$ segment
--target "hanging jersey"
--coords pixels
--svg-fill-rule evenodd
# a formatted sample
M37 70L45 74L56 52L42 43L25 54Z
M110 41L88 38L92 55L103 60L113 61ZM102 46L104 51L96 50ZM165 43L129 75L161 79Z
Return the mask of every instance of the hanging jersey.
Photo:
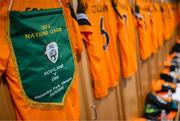
M178 3L177 8L178 13L177 16L178 20L177 18L178 22L177 24L179 25L180 23L180 3Z
M169 19L169 14L167 6L167 4L165 3L162 4L163 14L162 12L163 16L163 20L164 26L163 36L165 40L168 40L169 38L169 34L168 29L169 31L169 26L170 22L168 25Z
M157 16L156 14L157 20L158 34L158 47L161 47L163 44L163 22L162 15L161 11L160 4L157 3L154 5L155 9Z
M80 117L79 113L78 82L78 78L76 68L76 59L74 55L80 53L82 50L81 37L77 22L73 16L74 15L69 3L61 0L63 7L58 4L58 1L54 0L39 0L38 2L34 0L28 0L24 1L18 0L13 0L13 2L10 14L10 33L9 40L6 34L7 28L0 31L1 35L6 37L0 38L0 42L2 46L0 48L0 61L4 63L0 65L0 75L5 74L6 78L14 104L16 108L17 120L66 120L79 119ZM47 79L40 80L44 82L36 84L41 78L41 73L44 68L48 65L50 67L56 63L62 62L64 58L67 53L70 55L66 57L66 62L56 67L51 68L48 70L43 72L44 76L52 78L48 82ZM74 71L74 76L66 80L62 80L70 73L65 70L69 70L66 64L73 65ZM24 37L27 41L22 46L21 42L24 42L22 38L17 40L20 42L17 42L15 37L22 37L22 33L26 33ZM5 3L3 7L6 7L6 12L0 16L1 18L7 15L8 2L3 2ZM38 58L48 60L40 63L33 64ZM5 28L7 21L7 17L5 22L5 20L0 18L0 23L4 23L2 28ZM68 73L63 75L64 77L58 76L61 69ZM39 45L43 45L49 41L53 41L46 46L39 48ZM39 33L33 33L34 30L47 30ZM21 23L25 23L22 24L23 28L20 25L17 29L13 26L14 24L18 25ZM26 31L22 31L21 30L21 34L19 29L23 29L25 28L32 28ZM69 47L63 48L59 43L67 44L65 45ZM32 80L34 77L38 72L39 77L34 80ZM39 12L43 20L39 20L38 16L33 15L39 15ZM42 85L47 85L46 83L49 83L48 86L42 88ZM52 21L57 20L56 23L51 25ZM39 54L42 53L42 56L37 57L36 54ZM31 54L35 52L36 49L37 53L33 56ZM63 40L58 40L59 36L63 38ZM27 50L22 51L23 47L26 47ZM64 21L60 20L59 21L60 15ZM50 17L49 21L43 21ZM18 21L19 18L25 21ZM65 14L61 14L62 10L63 10ZM29 22L34 24L29 26ZM28 71L37 73L27 73ZM61 29L61 25L65 27ZM62 37L61 31L64 33ZM70 49L72 42L72 50ZM72 63L74 59L74 66ZM67 43L63 43L64 40ZM43 52L39 52L43 49ZM42 63L45 66L41 66ZM30 19L33 21L28 21ZM12 19L14 21L11 23ZM27 33L31 31L32 33ZM66 49L66 54L64 53ZM37 66L34 68L35 64ZM66 26L64 23L65 20ZM15 34L15 32L19 32ZM44 42L42 41L44 38ZM45 22L46 24L42 23Z
M136 51L136 44L135 29L135 25L133 16L129 5L128 1L124 0L113 0L113 6L117 16L118 20L118 36L120 40L119 44L120 48L121 67L121 72L123 77L126 78L130 77L131 76L136 72L137 68Z
M152 52L151 46L148 45L152 45L151 34L151 28L150 21L151 23L150 18L151 14L149 10L148 11L149 4L144 2L139 1L139 2L136 3L136 13L137 23L137 27L139 38L140 54L141 59L144 60L148 59L150 56Z
M118 84L119 76L119 63L117 49L116 45L117 39L117 24L114 11L113 10L110 0L80 0L78 6L77 17L86 47L88 54L91 73L94 86L95 97L97 98L101 98L107 95L108 93L108 89L117 85Z
M174 28L175 19L173 15L172 8L171 9L171 4L169 3L164 3L163 6L163 12L164 26L165 26L163 35L164 35L165 40L169 40L172 34L175 27Z
M0 2L0 29L1 27L0 32L0 46L1 44L0 51L0 64L1 62L0 67L0 77L6 68L6 64L7 66L10 51L8 47L7 41L4 41L7 39L6 34L6 28L5 24L7 21L7 14L8 16L7 12L8 6L6 6L10 3L6 0L4 0Z
M152 30L151 37L153 41L152 42L152 49L153 53L156 53L158 50L158 34L157 30L158 32L157 27L157 15L152 2L151 4L150 2L150 8L149 8L151 12L151 24Z

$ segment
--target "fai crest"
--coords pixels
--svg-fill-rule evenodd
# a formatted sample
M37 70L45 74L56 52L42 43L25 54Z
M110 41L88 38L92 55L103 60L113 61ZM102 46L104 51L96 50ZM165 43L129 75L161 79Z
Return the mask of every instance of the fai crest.
M58 47L56 42L53 42L49 43L46 47L46 52L45 53L48 58L52 63L56 63L58 59Z

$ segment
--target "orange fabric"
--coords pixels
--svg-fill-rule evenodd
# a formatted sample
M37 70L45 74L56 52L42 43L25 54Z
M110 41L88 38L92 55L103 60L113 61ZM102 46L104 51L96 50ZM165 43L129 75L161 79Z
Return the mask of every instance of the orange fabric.
M172 112L168 113L167 118L168 120L172 120L176 118L177 112L175 111L170 111Z
M164 80L160 79L158 80L153 80L151 84L151 88L153 92L156 92L161 90L162 89L162 85L168 85L174 89L176 89L176 84L174 84L170 82L165 82Z
M7 43L7 37L6 32L5 34L6 29L0 29L0 35L1 33L0 42L1 45L0 50L0 74L1 76L4 72L8 83L9 89L16 109L17 117L18 120L68 120L72 119L77 120L80 118L80 112L78 90L78 77L76 72L76 74L70 89L68 92L63 106L61 106L57 104L54 105L48 104L49 108L45 107L40 103L39 102L37 106L31 106L25 97L21 89L21 84L19 83L18 76L17 72L15 68L15 63L13 60L12 54L9 50L9 46ZM69 9L63 1L65 16L70 33L69 34L72 41L74 51L75 55L76 53L80 53L82 51L81 38L76 21L71 17L71 14ZM13 0L12 10L23 11L27 8L31 8L29 9L36 8L38 9L43 8L52 8L59 7L58 1L54 0L39 0L38 2L35 0L28 0L24 1L20 0ZM3 7L5 7L7 11L2 11L2 9L0 9L0 26L1 28L5 28L7 20L7 17L5 22L3 17L8 15L7 14L8 2L5 0L3 0L4 4ZM0 4L2 4L1 1Z
M175 56L176 56L176 52L169 54L166 58L167 61L172 61Z
M137 121L147 121L147 119L145 118L132 118L128 120Z
M120 71L119 70L120 64L119 66L119 61L117 49L117 22L115 16L115 12L114 12L112 7L110 1L104 0L80 0L79 3L77 15L77 18L79 22L81 32L85 37L83 37L86 47L88 54L91 73L94 86L94 91L96 99L97 98L101 98L107 95L108 93L108 89L117 85L119 80ZM103 49L103 45L105 45L107 41L108 39L109 43L106 49ZM93 34L89 34L87 38L87 32ZM110 18L111 22L108 22ZM102 30L104 30L103 34ZM105 34L106 31L107 36ZM107 38L108 35L109 39Z
M159 4L156 5L157 9L157 17L158 27L157 25L158 29L158 41L159 45L158 43L159 47L162 47L164 42L163 33L164 28L163 27L163 18L161 10L160 6L161 8L161 5Z
M160 91L162 89L162 85L166 82L163 80L153 80L151 84L151 88L153 92Z
M151 24L153 29L152 33L152 37L154 42L153 41L154 45L154 53L156 53L157 49L161 47L163 44L164 39L163 34L163 29L164 31L163 24L164 26L162 13L161 11L160 4L156 3L151 3L150 9L152 13L151 22L152 22Z
M139 36L140 50L140 56L142 60L145 60L151 56L152 52L152 47L149 45L152 45L151 32L151 22L150 18L151 14L149 10L148 12L148 7L149 3L142 2L138 3L140 2L136 3L137 6L139 6L140 14L139 12L140 18L137 17L138 24L137 28Z
M169 23L170 25L169 20L169 14L167 6L168 5L164 3L162 6L163 8L163 14L164 28L163 35L166 41L167 40L171 37L169 37L170 35L169 34L169 30L168 32L169 28Z
M122 18L121 19L118 15L118 36L120 40L119 45L120 50L121 66L121 72L123 77L126 78L130 77L131 76L136 72L137 68L136 43L135 29L135 25L133 16L131 12L131 9L129 5L127 0L114 0L115 3L117 8L118 13L120 14Z
M149 8L151 12L151 19L150 17L151 21L151 25L152 29L151 33L152 43L152 52L155 53L158 51L158 34L157 30L158 32L157 25L158 27L157 22L157 13L154 8L154 6L151 2L150 4L150 7Z
M177 6L179 6L177 4L173 4L172 6L174 19L175 25L174 23L175 27L177 27L178 23L178 10Z
M7 63L8 63L8 59L10 54L10 51L8 47L7 42L5 42L3 41L7 38L6 35L6 30L5 32L6 27L5 25L7 18L7 11L8 5L7 7L8 1L6 0L4 0L0 2L0 29L1 27L0 32L0 36L1 34L0 39L0 46L1 44L0 49L0 76L2 76L2 73L5 71Z
M168 67L172 66L171 65L171 62L169 61L164 61L163 64L163 66Z
M164 68L161 72L161 73L166 74L168 74L169 76L170 68Z
M173 14L172 7L170 3L164 3L163 6L164 12L163 12L164 26L165 24L164 33L164 38L167 40L169 40L171 36L172 35L175 28L175 16Z
M164 83L170 86L174 89L177 87L176 84L169 82Z
M176 43L179 44L180 44L180 36L177 36Z

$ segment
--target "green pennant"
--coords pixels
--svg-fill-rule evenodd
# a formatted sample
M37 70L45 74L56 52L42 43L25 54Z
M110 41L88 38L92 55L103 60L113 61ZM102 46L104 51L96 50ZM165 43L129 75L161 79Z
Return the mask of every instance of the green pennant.
M28 98L35 102L48 103L63 103L64 98L71 84L74 77L75 67L74 58L68 33L66 23L63 12L63 9L50 9L35 11L19 12L15 11L11 11L9 15L10 19L10 38L18 68L19 72L20 80L22 84L23 90Z

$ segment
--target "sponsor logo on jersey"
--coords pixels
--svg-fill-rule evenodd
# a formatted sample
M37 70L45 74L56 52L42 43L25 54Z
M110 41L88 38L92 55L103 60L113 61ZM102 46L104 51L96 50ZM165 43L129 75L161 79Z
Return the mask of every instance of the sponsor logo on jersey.
M92 5L91 8L93 13L98 13L107 12L108 10L108 6L106 5Z

